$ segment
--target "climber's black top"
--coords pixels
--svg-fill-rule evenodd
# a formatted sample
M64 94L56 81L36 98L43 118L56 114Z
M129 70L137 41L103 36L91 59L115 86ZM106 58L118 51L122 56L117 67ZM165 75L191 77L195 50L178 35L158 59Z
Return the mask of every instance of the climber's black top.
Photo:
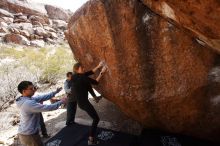
M77 102L79 105L79 106L83 104L86 104L86 102L90 102L88 100L88 92L90 92L90 93L93 97L96 96L96 95L93 90L91 84L97 85L98 83L97 81L87 76L93 75L91 74L95 74L94 73L93 71L89 71L81 74L79 73L73 74L72 79L72 86L71 91L72 89L72 93L76 98Z

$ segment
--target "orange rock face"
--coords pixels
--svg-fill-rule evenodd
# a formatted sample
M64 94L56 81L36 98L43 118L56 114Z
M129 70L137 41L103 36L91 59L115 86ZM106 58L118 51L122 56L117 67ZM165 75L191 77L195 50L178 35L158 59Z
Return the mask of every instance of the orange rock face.
M199 39L205 43L206 45L219 52L220 52L220 16L219 18L220 12L220 1L218 0L199 1L197 0L183 0L185 1L177 0L142 0L145 5L146 5L156 13L160 15L169 20L169 19L182 26L189 30L192 33Z
M215 141L219 141L220 129L220 99L218 95L220 90L213 69L218 65L217 54L212 50L206 47L203 43L199 44L195 39L193 33L188 33L184 27L172 24L162 17L151 11L146 5L139 1L133 0L96 0L88 2L72 16L67 29L66 36L76 59L82 63L86 69L90 69L96 65L99 61L104 60L108 66L108 70L97 89L102 95L113 102L120 107L120 109L130 117L140 122L147 128L157 128L176 133L180 133L208 139Z

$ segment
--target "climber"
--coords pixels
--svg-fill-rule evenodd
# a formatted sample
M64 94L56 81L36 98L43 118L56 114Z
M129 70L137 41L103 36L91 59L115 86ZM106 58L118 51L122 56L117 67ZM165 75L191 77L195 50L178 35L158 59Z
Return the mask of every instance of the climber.
M99 143L96 139L96 131L99 120L99 117L96 111L88 99L88 92L92 95L96 102L98 103L100 99L100 97L97 97L92 88L91 84L97 85L106 69L103 62L100 62L93 70L86 72L84 72L84 68L83 67L80 63L76 63L73 68L74 73L75 73L72 77L72 92L76 98L78 106L83 110L87 112L87 114L94 120L90 129L88 141L88 145L95 145ZM96 79L95 81L94 79L87 77L95 73L101 66L102 68L102 69L97 78Z

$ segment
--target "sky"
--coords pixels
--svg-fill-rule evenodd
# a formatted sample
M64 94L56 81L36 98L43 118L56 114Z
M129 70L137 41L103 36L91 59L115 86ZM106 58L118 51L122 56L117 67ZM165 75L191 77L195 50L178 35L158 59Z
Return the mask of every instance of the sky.
M89 0L31 0L38 3L43 3L57 6L65 9L69 9L73 12L74 12L79 8L86 2Z

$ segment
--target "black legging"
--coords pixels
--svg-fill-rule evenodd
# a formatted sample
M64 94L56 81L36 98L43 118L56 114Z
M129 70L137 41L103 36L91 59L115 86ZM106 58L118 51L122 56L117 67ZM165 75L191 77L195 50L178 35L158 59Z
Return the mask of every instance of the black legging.
M87 113L93 120L92 127L90 129L89 136L94 137L95 137L96 133L97 126L99 122L99 120L100 120L98 115L96 111L90 102L88 101L89 102L85 102L81 104L78 103L79 107L83 110L87 112Z
M66 124L67 126L75 123L75 118L77 106L77 102L75 101L71 102L68 102L67 105L67 117Z

